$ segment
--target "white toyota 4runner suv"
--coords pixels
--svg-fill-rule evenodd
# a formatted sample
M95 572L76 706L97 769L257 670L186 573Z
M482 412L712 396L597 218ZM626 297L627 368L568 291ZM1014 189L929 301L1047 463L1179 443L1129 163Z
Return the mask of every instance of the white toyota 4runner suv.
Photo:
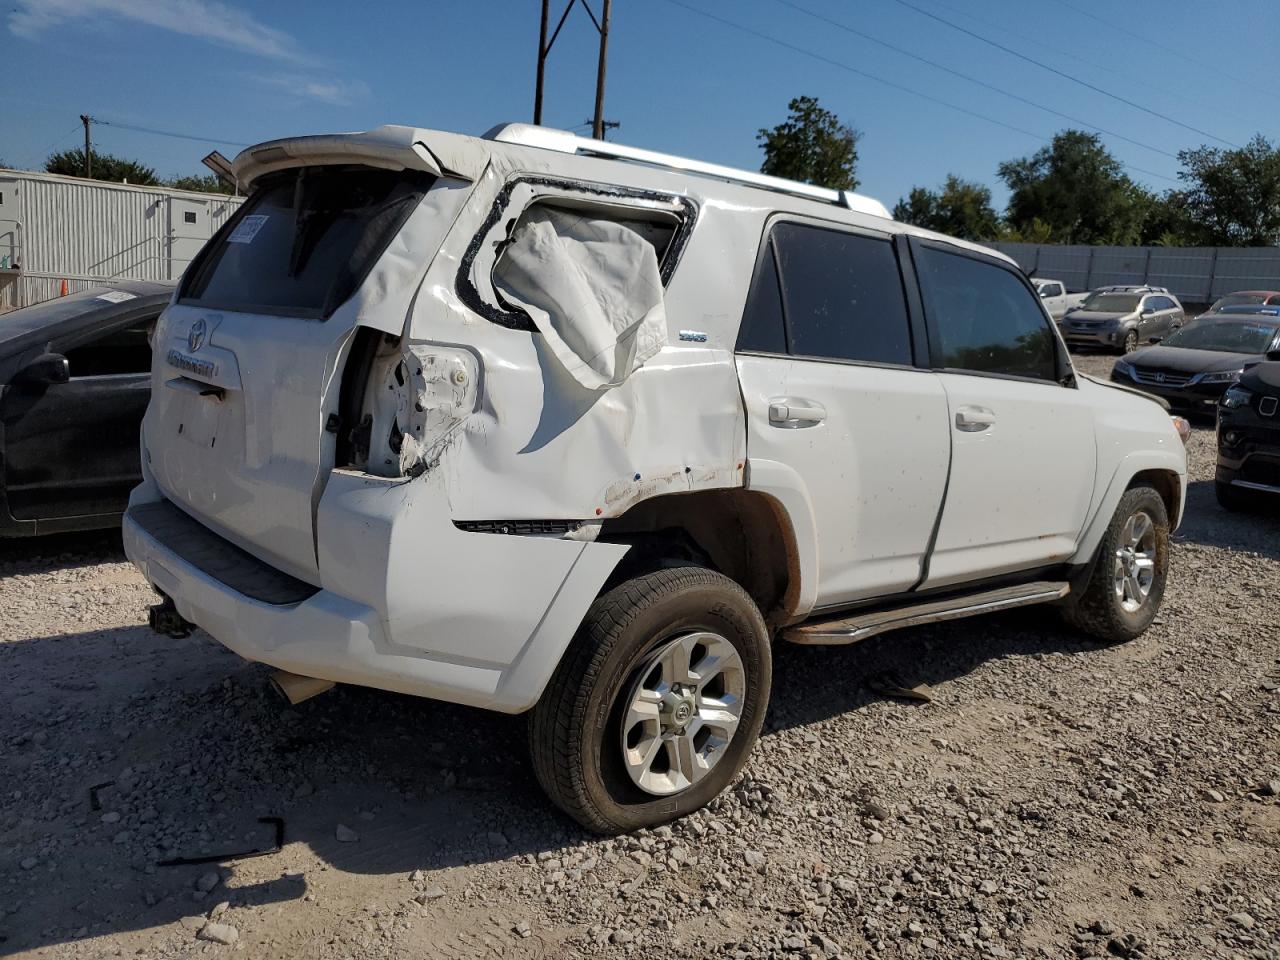
M1008 257L893 221L878 201L522 125L506 125L478 138L407 127L273 141L243 151L234 167L250 198L193 262L154 332L153 392L142 436L144 478L123 521L127 553L163 597L151 623L171 634L198 626L245 658L271 665L295 699L339 681L529 715L534 770L552 800L589 829L612 833L667 821L704 805L736 777L759 733L770 693L772 641L842 645L896 627L1045 602L1103 642L1132 639L1153 621L1166 584L1170 535L1182 514L1187 468L1178 426L1153 399L1078 375L1034 288Z

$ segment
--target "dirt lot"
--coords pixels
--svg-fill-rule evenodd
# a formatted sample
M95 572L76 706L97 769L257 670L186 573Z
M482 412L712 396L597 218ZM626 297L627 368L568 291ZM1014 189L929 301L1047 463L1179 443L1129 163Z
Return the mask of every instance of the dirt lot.
M339 689L288 710L266 689L264 668L243 663L200 633L182 641L159 638L142 625L153 596L108 535L0 547L0 953L24 956L499 957L1280 957L1280 518L1228 516L1213 502L1213 431L1203 424L1191 438L1192 486L1164 612L1150 633L1128 645L1103 650L1081 640L1044 609L893 634L844 650L779 646L768 726L742 781L715 806L668 828L612 841L586 836L554 811L536 789L525 754L523 720L360 689ZM270 815L284 818L285 846L279 853L217 865L156 866L156 860L270 846ZM933 687L931 704L886 697L866 680L886 672ZM1093 357L1081 365L1104 372L1111 361Z

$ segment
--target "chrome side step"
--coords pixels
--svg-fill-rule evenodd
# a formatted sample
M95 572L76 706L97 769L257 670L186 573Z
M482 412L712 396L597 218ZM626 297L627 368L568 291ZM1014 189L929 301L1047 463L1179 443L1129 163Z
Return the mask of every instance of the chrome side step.
M814 645L833 645L850 644L887 631L928 623L945 621L1057 600L1066 596L1071 588L1067 582L1042 581L924 602L892 609L859 613L825 620L813 620L785 629L782 638L795 643Z

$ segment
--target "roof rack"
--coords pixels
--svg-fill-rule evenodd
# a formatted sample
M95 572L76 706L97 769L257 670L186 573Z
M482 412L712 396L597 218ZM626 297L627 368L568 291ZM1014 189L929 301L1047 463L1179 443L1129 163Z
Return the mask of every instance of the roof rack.
M493 128L483 135L484 139L552 150L563 153L592 156L636 162L746 185L841 206L850 210L891 220L890 212L880 201L849 191L824 188L772 176L608 142L581 137L559 129L520 123L508 123Z

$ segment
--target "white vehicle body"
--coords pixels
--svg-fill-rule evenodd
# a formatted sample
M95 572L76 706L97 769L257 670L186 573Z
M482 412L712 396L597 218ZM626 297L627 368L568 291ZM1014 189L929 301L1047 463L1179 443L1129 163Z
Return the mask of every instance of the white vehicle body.
M1060 365L1053 379L982 375L932 362L925 344L935 335L909 265L933 256L997 267L1035 299L1011 260L989 250L892 221L875 201L711 168L518 125L477 138L407 127L278 141L245 150L236 161L237 177L252 188L277 173L351 165L420 175L426 187L350 295L321 318L226 307L189 296L203 268L198 262L156 328L153 392L142 435L144 477L123 524L127 554L183 616L244 657L296 673L519 713L535 705L594 598L647 535L672 530L749 592L774 630L854 604L1043 570L1087 567L1123 493L1143 476L1159 488L1176 527L1186 489L1185 452L1166 412L1145 397L1072 375L1063 344L1046 318L1042 335ZM903 265L914 354L905 362L845 362L741 345L740 328L763 245L783 223L860 238ZM665 287L643 321L662 333L651 354L609 341L615 368L564 358L601 329L559 329L556 343L499 289L494 266L521 236L512 226L538 205L636 224L655 235ZM243 258L273 225L252 201L206 250L216 282L217 257Z
M1032 283L1051 317L1056 321L1061 319L1067 311L1080 305L1087 296L1088 292L1074 293L1067 293L1065 284L1059 280L1044 278L1032 278Z

